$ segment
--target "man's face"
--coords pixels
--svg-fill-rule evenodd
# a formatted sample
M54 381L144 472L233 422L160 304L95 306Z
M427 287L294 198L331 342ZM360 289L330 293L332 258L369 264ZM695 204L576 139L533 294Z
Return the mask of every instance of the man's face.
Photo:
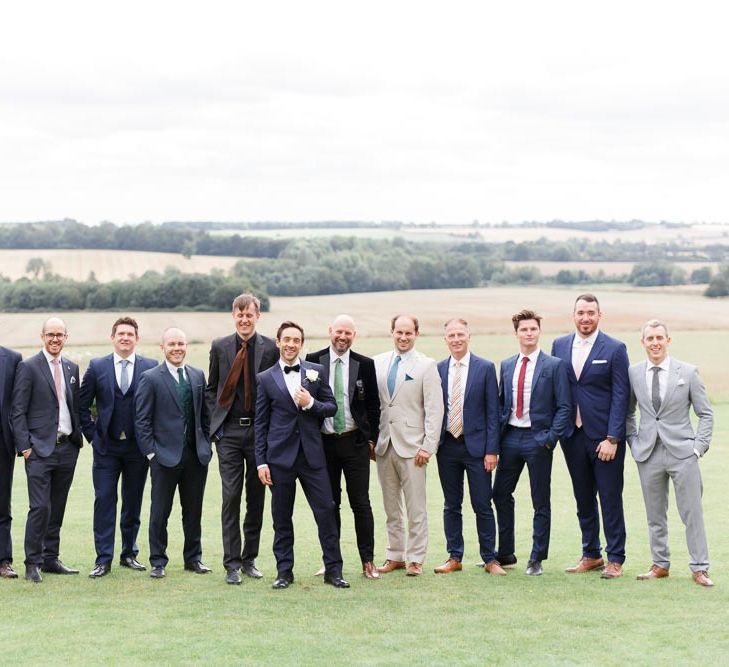
M450 352L454 359L461 359L468 351L470 339L470 334L466 326L459 322L455 321L448 324L445 329L445 341Z
M186 354L186 337L181 331L172 331L167 334L164 339L161 348L167 361L174 366L179 367L183 365Z
M664 327L659 326L655 327L647 327L644 332L641 341L646 350L648 359L655 365L662 363L668 355L668 348L671 342L671 338L667 336Z
M337 354L341 356L352 346L356 333L354 326L350 322L344 321L340 321L330 325L329 330L330 339L332 347Z
M280 334L280 338L277 338L276 342L279 349L282 360L289 365L294 363L298 359L303 343L303 339L301 331L294 327L289 327L282 330Z
M577 332L581 337L586 338L596 331L601 317L601 313L596 302L589 302L581 299L576 302L574 312L574 319Z
M234 309L233 316L237 333L243 340L247 340L254 335L257 322L261 314L257 311L254 303L250 303L245 309Z
M524 353L529 354L537 348L541 332L539 324L536 320L532 319L520 321L516 330L515 334L519 343L521 351Z
M128 324L119 324L112 335L111 339L114 350L120 357L126 358L134 351L139 339L134 327Z
M415 329L415 324L409 317L401 316L395 322L394 327L391 333L397 352L403 354L408 352L415 347L416 339L419 334Z
M56 357L60 355L66 341L67 337L66 329L64 324L57 320L49 320L45 326L41 338L44 344L44 348L51 356Z

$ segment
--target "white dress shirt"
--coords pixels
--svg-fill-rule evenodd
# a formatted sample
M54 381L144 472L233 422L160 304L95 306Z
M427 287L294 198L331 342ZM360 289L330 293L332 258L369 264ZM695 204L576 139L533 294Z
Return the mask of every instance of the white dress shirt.
M59 399L59 416L58 433L66 435L70 435L73 431L72 420L66 397L66 386L65 375L63 371L63 363L61 357L56 357L60 363L58 367L60 374L61 396ZM48 353L44 347L42 351L46 359L55 385L55 366L53 362L54 357Z
M293 401L296 403L294 396L296 392L301 386L301 369L297 372L292 372L286 373L284 370L286 366L293 366L298 364L301 368L301 359L297 359L294 363L290 364L286 363L283 359L279 359L279 366L280 366L284 376L285 383ZM307 405L301 408L304 410L310 409L314 402L313 396Z
M415 353L414 348L405 353L401 353L396 350L393 351L390 362L388 365L388 372L386 378L386 387L387 385L387 378L389 378L389 372L395 362L396 355L401 357L397 372L395 386L396 388L404 378L405 374L404 366L406 365L406 361Z
M658 372L659 392L661 400L662 402L665 398L667 389L669 369L670 369L670 357L668 356L659 364L654 364L649 360L646 365L646 374L645 374L648 396L652 398L652 393L653 377L654 373L652 369L657 366L662 370Z
M330 345L329 354L330 359L329 368L329 385L336 399L335 385L336 361L341 358L342 366L342 374L344 398L345 433L356 430L357 426L352 416L350 408L349 383L349 373L350 353L349 348L339 357ZM322 433L331 434L335 433L333 417L326 417L322 427Z
M599 329L596 329L591 335L586 338L582 338L578 333L575 333L572 346L572 364L575 372L581 362L584 371L584 365L591 352L593 346L599 333Z
M122 362L125 358L114 352L113 357L115 375L117 386L121 388L121 380ZM127 366L127 377L128 375L130 386L132 379L135 361L135 353L132 353L125 359L129 362Z
M183 369L183 377L189 381L189 378L185 368L184 364L179 367L173 365L169 361L165 360L166 367L176 382L179 383L178 367Z
M512 378L512 407L508 423L513 426L521 428L531 428L530 409L530 398L533 378L536 362L541 350L537 349L533 352L526 356L529 360L526 366L526 370L524 383L523 404L523 409L522 418L517 418L516 413L518 394L518 380L522 364L522 360L526 357L521 353L519 354Z
M465 395L465 391L470 363L470 359L471 355L469 350L460 360L461 372L461 389L460 394L461 404L463 407L463 399ZM453 382L456 370L455 364L457 360L451 356L449 361L448 380L448 390L449 404L453 403L455 397L453 393Z

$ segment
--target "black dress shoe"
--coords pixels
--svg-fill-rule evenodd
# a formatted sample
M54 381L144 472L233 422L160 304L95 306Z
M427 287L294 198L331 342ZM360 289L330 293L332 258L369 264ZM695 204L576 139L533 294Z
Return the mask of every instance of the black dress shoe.
M104 576L111 572L111 564L97 564L94 568L89 574L89 578L99 578Z
M272 589L284 589L289 587L293 583L294 579L293 573L285 573L279 575L272 585Z
M44 563L41 569L43 572L64 575L72 575L79 574L79 570L65 566L59 559L58 559Z
M513 566L517 564L517 557L513 554L506 555L497 555L496 559L502 567Z
M164 566L156 566L151 570L150 575L151 578L159 579L164 578L166 574Z
M134 557L125 557L120 559L120 566L128 568L137 571L145 571L146 567L142 564Z
M185 564L184 569L188 571L191 571L197 574L206 574L212 572L211 568L208 567L201 562L203 561L193 561Z
M35 583L42 583L42 578L38 566L34 565L27 565L26 568L25 579L31 581Z
M337 588L349 588L350 584L339 575L334 574L330 575L325 573L324 578L324 582L333 586Z
M227 584L236 585L240 585L242 580L239 571L236 569L227 570L225 580Z
M248 577L258 579L263 577L262 573L257 569L254 563L249 561L250 562L243 562L241 569Z
M540 560L529 560L525 573L525 574L529 576L538 576L543 574L542 564Z

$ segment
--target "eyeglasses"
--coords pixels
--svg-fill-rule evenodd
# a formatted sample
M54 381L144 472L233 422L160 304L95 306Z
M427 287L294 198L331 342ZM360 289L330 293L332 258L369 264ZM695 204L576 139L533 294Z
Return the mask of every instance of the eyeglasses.
M68 336L67 335L66 333L43 333L44 337L49 340L53 340L56 339L61 340Z

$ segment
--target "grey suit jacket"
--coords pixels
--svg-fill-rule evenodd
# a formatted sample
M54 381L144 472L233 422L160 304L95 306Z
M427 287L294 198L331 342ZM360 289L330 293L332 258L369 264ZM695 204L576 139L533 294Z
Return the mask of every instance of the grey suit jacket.
M703 383L695 366L671 357L666 392L657 414L653 406L651 392L646 381L647 360L633 365L629 369L631 394L626 426L626 437L634 459L638 462L644 461L650 456L658 437L673 456L684 460L694 455L694 449L701 457L708 450L713 430L713 412ZM698 419L696 432L692 427L689 410L692 405ZM636 422L636 406L640 407L640 421Z

